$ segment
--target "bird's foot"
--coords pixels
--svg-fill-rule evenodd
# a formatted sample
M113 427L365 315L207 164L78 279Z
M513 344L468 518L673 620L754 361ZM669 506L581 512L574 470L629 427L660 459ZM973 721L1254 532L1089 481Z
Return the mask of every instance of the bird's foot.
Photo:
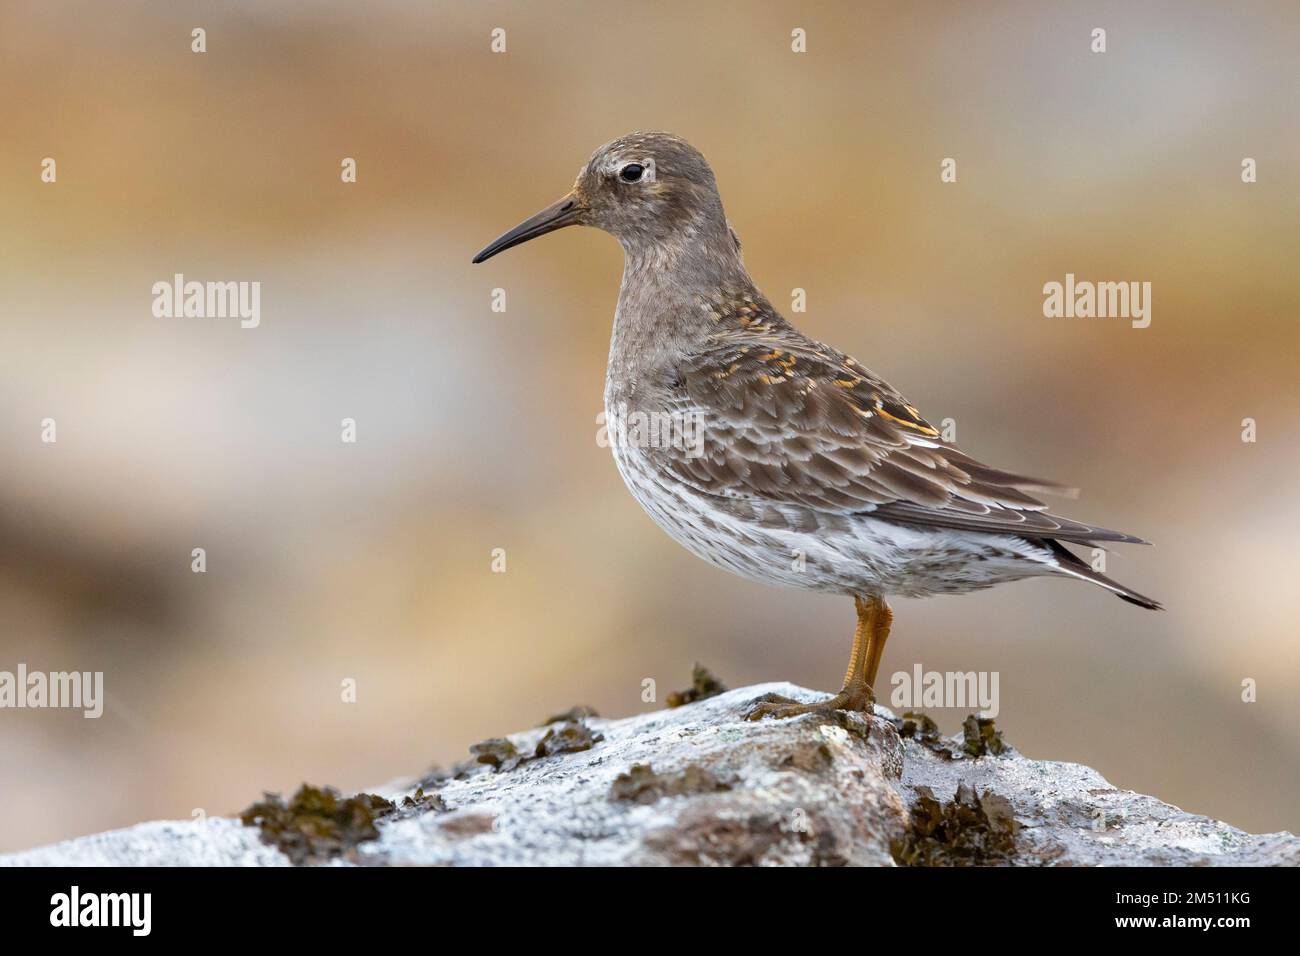
M871 689L863 685L856 687L845 687L837 694L824 701L812 703L802 703L778 694L765 694L752 701L744 716L746 720L759 720L765 717L784 719L811 713L826 715L834 711L853 711L873 714L875 699Z

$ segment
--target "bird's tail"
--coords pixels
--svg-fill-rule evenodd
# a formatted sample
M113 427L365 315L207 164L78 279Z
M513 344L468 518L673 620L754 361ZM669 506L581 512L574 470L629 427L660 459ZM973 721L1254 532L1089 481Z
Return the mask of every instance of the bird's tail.
M1058 565L1063 572L1075 577L1094 583L1110 591L1123 600L1143 608L1155 610L1164 608L1160 603L1133 590L1097 571L1057 541L1048 539L1045 543L1056 557Z

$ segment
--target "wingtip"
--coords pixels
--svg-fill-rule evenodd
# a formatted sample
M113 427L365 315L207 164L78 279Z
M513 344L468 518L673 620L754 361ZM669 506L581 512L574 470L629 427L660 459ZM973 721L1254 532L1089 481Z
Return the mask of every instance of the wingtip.
M1046 483L1027 490L1033 490L1045 494L1060 498L1075 500L1079 499L1081 492L1080 488L1069 486Z
M1165 606L1159 602L1135 593L1124 593L1119 591L1115 592L1120 599L1126 602L1145 609L1159 611L1166 610Z

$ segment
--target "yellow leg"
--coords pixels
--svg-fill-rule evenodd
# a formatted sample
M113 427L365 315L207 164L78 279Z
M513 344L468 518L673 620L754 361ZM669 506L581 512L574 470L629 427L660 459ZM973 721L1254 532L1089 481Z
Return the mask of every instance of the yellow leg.
M866 657L865 680L868 687L873 689L879 666L892 626L893 617L892 610L883 599L875 598L875 615Z
M780 695L769 694L757 699L746 714L747 719L756 720L766 716L785 718L813 712L823 713L835 710L864 711L870 713L874 705L873 685L892 624L892 611L884 600L878 597L856 597L855 602L858 618L850 659L841 691L826 701L813 704L802 704Z

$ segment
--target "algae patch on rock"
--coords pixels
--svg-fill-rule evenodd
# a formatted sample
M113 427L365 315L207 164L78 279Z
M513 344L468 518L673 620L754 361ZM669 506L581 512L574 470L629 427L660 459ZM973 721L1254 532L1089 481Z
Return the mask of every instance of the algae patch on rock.
M692 686L688 689L671 692L666 699L666 705L671 709L717 696L727 691L727 687L719 680L703 665L695 663L692 670Z
M399 804L395 805L391 810L383 812L380 818L387 819L405 819L429 812L446 813L448 809L441 795L434 793L426 793L421 785L412 794L404 796Z
M926 714L907 711L894 721L902 739L913 739L934 752L951 759L953 755L951 750L946 744L943 736L936 722Z
M599 718L599 714L596 709L588 705L576 705L566 711L551 716L538 726L547 726L551 724L573 721L582 721L589 718Z
M1005 742L1000 731L996 731L994 719L970 714L963 723L964 749L970 756L977 757L992 755L996 756L1004 754L1009 748Z
M583 752L590 749L594 744L604 740L603 735L593 732L584 722L577 720L567 720L557 726L551 726L543 737L538 743L534 753L535 759L559 754Z
M328 787L319 788L303 784L286 805L276 793L266 793L262 801L254 803L239 815L244 826L258 826L262 841L281 850L295 864L321 862L344 854L359 844L379 837L376 821L397 809L393 803L378 795L364 793L345 798L335 789Z
M468 747L477 763L489 765L497 772L507 772L514 769L528 758L519 752L513 742L505 738L493 738Z
M476 763L491 766L496 773L508 772L530 761L552 756L587 751L604 739L602 734L595 732L581 719L565 719L560 722L549 722L545 733L531 752L522 751L508 738L495 738L473 745L469 749ZM458 780L467 775L468 767L461 765L456 768L454 775Z
M1012 748L1004 740L1001 732L997 730L993 718L970 714L963 723L963 738L961 747L954 747L949 738L944 737L935 721L926 714L908 711L893 720L901 738L913 740L947 760L958 760L972 757L999 756L1012 752Z
M652 804L665 797L718 792L731 790L731 782L721 779L711 771L692 762L677 773L664 774L656 773L649 764L635 764L626 772L619 774L610 788L610 799L617 801L628 801L643 804Z
M252 866L327 863L336 866L587 866L740 865L1243 866L1300 864L1300 840L1288 833L1254 835L1117 787L1089 767L1027 758L1000 740L992 723L975 716L956 735L943 738L924 715L833 713L751 723L742 717L753 698L770 693L810 702L825 696L787 683L737 689L678 709L652 711L617 720L590 720L592 746L586 751L586 733L561 721L486 742L455 766L384 786L381 797L364 793L346 798L329 789L305 787L289 801L271 795L236 819L156 821L6 856L0 866Z
M928 787L916 787L917 799L911 811L911 828L906 838L893 847L896 863L908 866L974 866L1007 865L1014 863L1017 852L1015 834L1019 827L1008 799L987 790L977 796L973 788L959 783L953 800L942 804Z

